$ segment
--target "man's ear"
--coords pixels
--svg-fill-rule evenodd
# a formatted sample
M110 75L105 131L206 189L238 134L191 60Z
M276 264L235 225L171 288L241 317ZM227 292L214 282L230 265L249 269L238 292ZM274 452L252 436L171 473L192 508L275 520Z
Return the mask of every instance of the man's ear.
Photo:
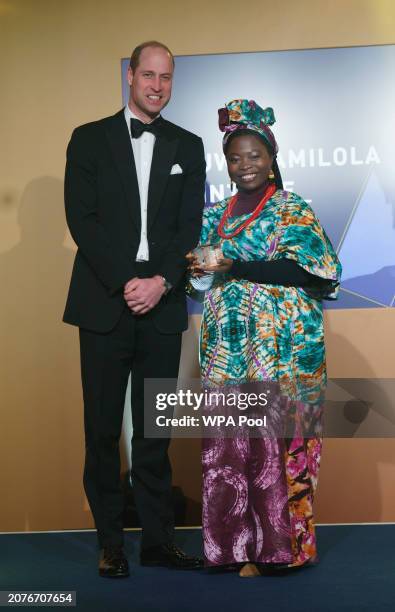
M130 86L131 86L133 79L133 73L131 67L129 66L128 68L127 77L129 85Z

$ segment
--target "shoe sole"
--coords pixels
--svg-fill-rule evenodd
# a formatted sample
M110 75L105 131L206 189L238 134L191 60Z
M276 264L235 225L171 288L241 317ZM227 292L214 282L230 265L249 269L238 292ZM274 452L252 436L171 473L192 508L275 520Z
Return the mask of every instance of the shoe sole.
M106 578L110 578L114 579L115 578L126 578L130 576L130 573L114 574L110 574L105 572L99 571L99 576L102 577Z
M181 567L183 566L178 567L171 564L150 562L141 562L140 560L140 565L144 567L163 567L169 569L179 570L184 571L199 570L204 569L204 565L185 567Z

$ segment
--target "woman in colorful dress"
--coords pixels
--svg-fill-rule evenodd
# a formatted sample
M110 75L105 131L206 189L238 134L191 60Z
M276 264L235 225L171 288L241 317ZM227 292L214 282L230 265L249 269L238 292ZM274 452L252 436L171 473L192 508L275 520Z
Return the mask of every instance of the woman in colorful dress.
M282 391L276 402L295 425L292 436L216 437L203 439L203 529L206 565L238 567L240 576L259 576L266 567L295 567L316 561L316 542L313 518L313 503L321 452L321 436L315 432L304 434L300 426L307 412L314 413L315 427L319 425L322 394L326 379L322 299L336 297L341 268L333 247L310 206L295 193L284 191L276 159L277 143L269 126L275 122L272 108L263 109L253 101L235 99L219 111L219 127L224 134L223 145L230 178L238 187L235 195L206 208L199 245L220 245L223 256L215 266L201 266L194 255L190 255L191 283L192 291L205 291L200 343L200 363L203 386L210 389L226 389L227 385L262 391L271 383L277 384Z

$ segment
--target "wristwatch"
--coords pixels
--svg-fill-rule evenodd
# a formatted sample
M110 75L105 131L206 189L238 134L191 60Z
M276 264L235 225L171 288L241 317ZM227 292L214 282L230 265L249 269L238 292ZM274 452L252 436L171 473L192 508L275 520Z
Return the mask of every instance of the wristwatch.
M164 276L160 275L159 275L163 282L165 289L165 295L167 295L172 288L172 284L168 281L167 280Z

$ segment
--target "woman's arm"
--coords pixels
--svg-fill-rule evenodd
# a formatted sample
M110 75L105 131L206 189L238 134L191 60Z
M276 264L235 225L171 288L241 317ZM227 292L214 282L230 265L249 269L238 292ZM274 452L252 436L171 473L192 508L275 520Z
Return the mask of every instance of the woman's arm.
M254 261L246 262L238 260L234 261L230 270L231 275L237 278L263 284L275 284L287 286L302 287L313 285L323 280L306 271L294 261L286 258L267 261Z

